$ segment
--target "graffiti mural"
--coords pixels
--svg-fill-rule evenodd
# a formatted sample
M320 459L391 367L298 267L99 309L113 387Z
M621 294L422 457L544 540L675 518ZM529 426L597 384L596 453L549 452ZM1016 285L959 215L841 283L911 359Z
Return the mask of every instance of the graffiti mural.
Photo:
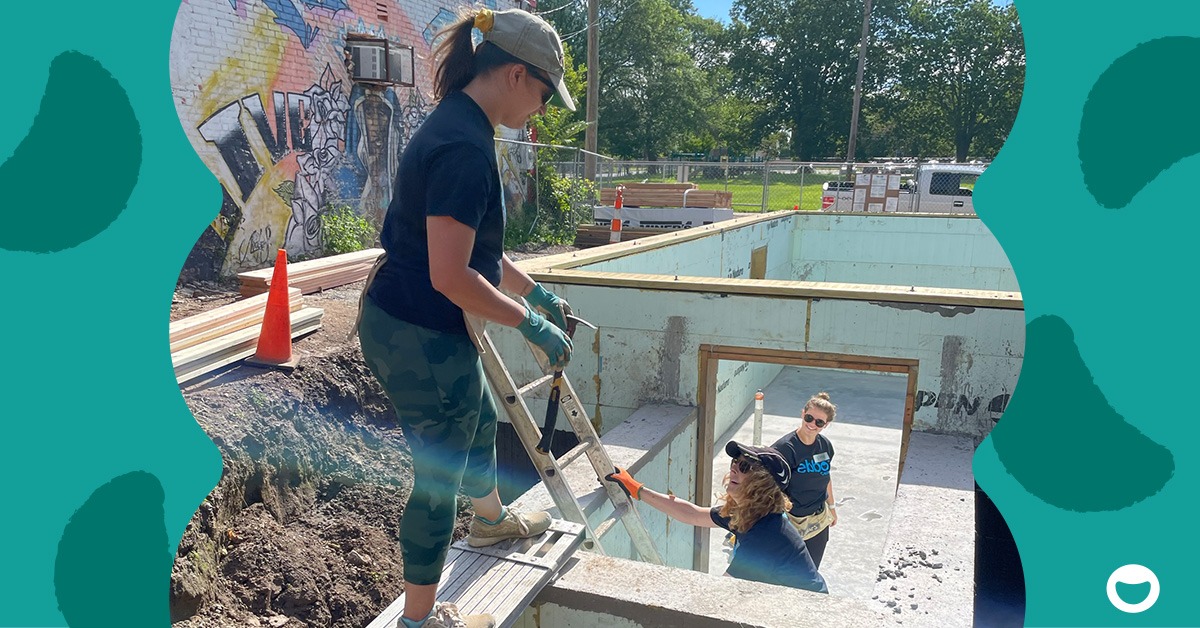
M276 14L275 23L295 34L305 48L309 48L312 42L319 32L319 28L309 24L299 10L291 0L264 0L265 5Z
M503 190L503 198L508 216L512 218L519 216L523 211L525 202L532 197L528 188L533 179L528 175L534 166L535 152L532 146L526 145L530 140L527 129L510 129L501 126L500 138L524 143L497 142L497 155Z
M297 153L297 170L291 202L292 214L288 222L284 246L290 251L310 252L319 250L321 243L319 212L326 202L327 190L332 189L334 171L341 162L345 141L348 100L342 92L342 82L334 78L332 67L327 66L320 83L312 86L304 93L308 125L304 130L309 138L308 150Z
M291 257L322 252L321 215L331 206L349 206L378 228L391 198L400 154L431 109L432 76L425 31L451 15L458 5L440 6L396 0L191 0L181 4L173 30L170 63L173 94L182 125L198 155L220 182L226 199L197 245L203 249L188 257L192 277L212 278L270 265L276 248L286 248ZM368 34L419 48L415 87L385 86L353 82L347 72L342 53L348 34ZM529 168L522 152L501 151L502 170L522 174ZM506 173L506 202L518 206L526 197L518 176ZM496 0L484 3L496 9Z

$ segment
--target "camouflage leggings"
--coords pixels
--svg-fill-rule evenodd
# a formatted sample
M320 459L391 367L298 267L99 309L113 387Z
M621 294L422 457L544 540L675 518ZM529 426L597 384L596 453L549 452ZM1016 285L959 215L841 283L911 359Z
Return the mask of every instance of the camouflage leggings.
M400 534L405 580L416 585L438 584L454 528L459 487L470 497L484 497L496 488L495 442L497 410L476 350L468 336L431 330L391 317L368 298L363 306L359 335L365 361L390 398L413 455L415 483L401 521Z

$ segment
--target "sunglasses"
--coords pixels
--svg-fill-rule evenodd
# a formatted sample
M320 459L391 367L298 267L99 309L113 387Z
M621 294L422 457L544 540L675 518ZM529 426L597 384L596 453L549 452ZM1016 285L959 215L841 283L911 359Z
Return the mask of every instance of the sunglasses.
M556 86L547 78L530 68L528 73L548 88L548 90L543 97L542 102L543 105L548 104L556 92L557 90Z
M739 457L731 460L731 469L735 467L743 474L749 473L750 471L759 462L743 457Z
M816 419L813 415L809 414L805 414L803 418L806 423L815 423L818 428L824 428L828 423L828 421L820 419Z

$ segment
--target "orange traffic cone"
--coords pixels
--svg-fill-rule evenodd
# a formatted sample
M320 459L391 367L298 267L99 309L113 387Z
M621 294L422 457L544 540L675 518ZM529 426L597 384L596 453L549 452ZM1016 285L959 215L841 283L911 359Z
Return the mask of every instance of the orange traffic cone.
M288 294L287 265L287 256L285 249L278 249L263 321L255 355L245 361L253 366L281 368L287 370L292 370L297 366L299 359L294 359L292 353L290 306Z

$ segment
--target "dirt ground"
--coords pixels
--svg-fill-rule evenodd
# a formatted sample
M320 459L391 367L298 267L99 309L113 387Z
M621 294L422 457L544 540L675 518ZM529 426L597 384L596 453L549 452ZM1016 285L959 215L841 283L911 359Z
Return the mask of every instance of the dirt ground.
M182 388L182 394L194 416L222 453L224 467L220 483L201 505L189 523L176 553L171 581L171 616L178 628L242 626L277 628L307 626L360 627L368 623L403 591L403 567L398 541L399 524L412 483L411 456L388 401L363 362L357 338L346 339L355 319L362 282L305 296L305 306L323 307L322 329L293 344L302 364L291 374L242 366L225 367ZM237 300L237 281L231 281L177 286L171 317L173 321ZM575 248L559 246L508 252L513 259L565 252ZM460 496L456 539L465 535L469 515L467 500Z

